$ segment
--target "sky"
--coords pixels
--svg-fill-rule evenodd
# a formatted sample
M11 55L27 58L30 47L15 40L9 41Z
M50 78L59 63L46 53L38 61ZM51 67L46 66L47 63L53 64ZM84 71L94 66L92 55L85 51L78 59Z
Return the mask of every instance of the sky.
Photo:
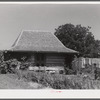
M55 28L58 28L58 26L63 25L67 23L70 23L76 25L81 24L81 25L86 27L89 26L91 27L91 30L90 30L93 34L95 38L96 39L100 39L100 9L100 4L0 4L0 49L6 49L10 48L18 36L21 32L23 30L33 30L48 31L53 33L55 32Z

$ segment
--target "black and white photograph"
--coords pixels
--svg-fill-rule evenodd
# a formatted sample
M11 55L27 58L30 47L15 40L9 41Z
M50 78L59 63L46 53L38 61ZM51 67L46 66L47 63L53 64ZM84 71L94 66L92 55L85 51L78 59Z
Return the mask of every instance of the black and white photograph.
M80 4L74 3L76 4L58 3L30 3L0 3L0 89L2 90L7 89L7 90L11 89L18 90L22 89L29 90L81 90L100 89L100 3L96 4Z

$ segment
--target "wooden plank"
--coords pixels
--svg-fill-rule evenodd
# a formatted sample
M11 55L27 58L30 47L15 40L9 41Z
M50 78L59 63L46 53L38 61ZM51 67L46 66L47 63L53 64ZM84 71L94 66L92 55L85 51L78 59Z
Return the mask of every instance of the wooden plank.
M46 66L64 66L64 64L58 63L60 64L56 63L52 63L54 64L50 63L46 63Z
M55 62L64 62L66 60L62 59L60 60L58 59L50 59L45 61L50 62L52 61Z
M49 66L53 65L54 66L64 66L65 59L63 58L65 57L54 55L49 55L51 56L46 56L46 65Z

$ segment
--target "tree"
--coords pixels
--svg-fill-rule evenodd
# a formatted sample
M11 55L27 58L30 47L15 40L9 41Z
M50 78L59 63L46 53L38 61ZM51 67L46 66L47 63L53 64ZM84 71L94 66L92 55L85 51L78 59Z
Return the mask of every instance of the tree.
M98 57L99 50L100 50L99 46L100 42L99 40L95 40L94 35L93 36L92 32L90 32L91 27L87 26L89 27L85 27L80 25L76 25L76 26L72 24L67 24L59 26L56 30L55 28L55 33L54 33L63 44L67 47L75 50L80 52L81 56L88 57Z

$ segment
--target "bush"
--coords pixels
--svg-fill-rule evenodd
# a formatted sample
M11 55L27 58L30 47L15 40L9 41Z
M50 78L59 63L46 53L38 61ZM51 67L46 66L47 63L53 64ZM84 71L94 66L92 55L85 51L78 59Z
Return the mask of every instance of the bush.
M11 60L4 61L1 63L0 68L0 73L14 73L14 70L18 64L19 61L16 59L9 59Z
M27 70L28 68L31 64L27 62L23 62L22 64L21 62L21 68L19 69L23 70Z
M38 72L34 72L26 71L26 73L24 73L23 77L27 79L29 81L31 81L36 82L45 86L50 87L54 89L80 89L85 88L83 86L85 85L83 85L85 81L83 80L79 81L79 79L75 78L76 79L68 77L67 75L55 74L49 74Z
M73 70L66 67L65 70L65 74L69 75L74 74L75 74L77 73Z
M85 68L81 68L80 72L83 73L91 73L93 71L92 66L93 65L85 64Z
M96 88L100 89L100 81L98 80L94 80L88 77L83 77L83 75L70 75L54 74L48 74L40 72L26 71L24 71L24 75L22 72L23 75L21 75L29 81L31 81L36 82L45 86L50 87L54 89L98 89Z

